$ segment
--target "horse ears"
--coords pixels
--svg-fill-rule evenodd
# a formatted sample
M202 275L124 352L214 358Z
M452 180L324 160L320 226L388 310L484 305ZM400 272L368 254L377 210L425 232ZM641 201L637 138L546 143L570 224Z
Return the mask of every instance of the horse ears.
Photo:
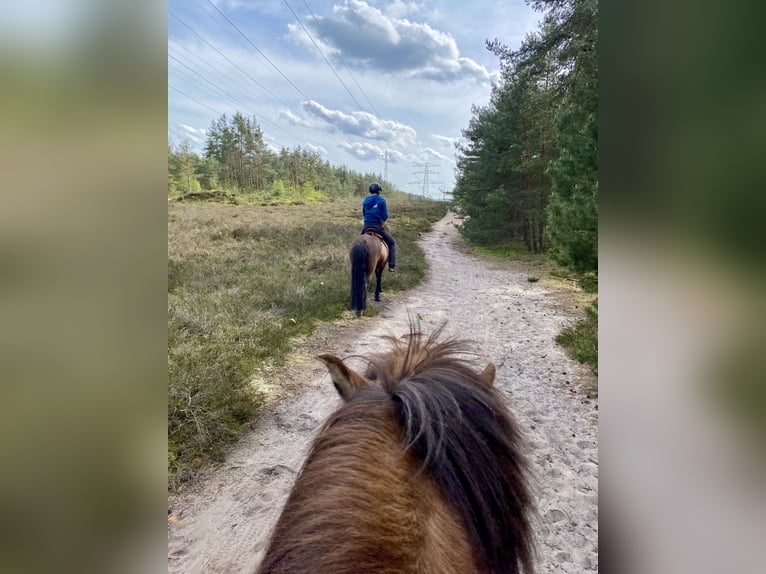
M479 375L480 380L488 387L492 387L493 386L496 374L496 367L491 361Z
M323 354L317 357L324 362L330 374L333 383L336 389L344 401L349 401L356 393L361 388L369 384L367 380L360 374L346 366L341 359L333 355L327 354Z

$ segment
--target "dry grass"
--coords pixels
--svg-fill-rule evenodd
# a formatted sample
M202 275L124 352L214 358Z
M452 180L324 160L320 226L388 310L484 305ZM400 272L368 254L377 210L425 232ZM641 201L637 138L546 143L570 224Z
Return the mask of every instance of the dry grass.
M270 389L254 382L259 367L281 364L290 350L290 338L310 333L318 322L339 318L348 307L350 281L347 247L361 227L361 197L329 204L268 206L169 203L168 208L168 468L171 487L191 476L201 464L218 458L267 401ZM446 205L400 197L389 197L390 226L399 246L397 273L386 276L386 293L416 286L425 274L425 258L416 244L417 237L444 214Z

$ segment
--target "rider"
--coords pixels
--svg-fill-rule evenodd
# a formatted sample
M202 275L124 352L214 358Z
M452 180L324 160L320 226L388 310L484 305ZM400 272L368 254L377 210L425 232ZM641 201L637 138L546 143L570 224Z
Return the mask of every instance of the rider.
M379 233L389 248L389 271L394 272L395 268L396 242L386 227L385 222L388 218L387 206L384 198L380 197L380 193L382 189L379 183L374 182L369 185L369 191L370 195L365 198L362 205L364 220L364 226L362 233L368 228L372 228Z

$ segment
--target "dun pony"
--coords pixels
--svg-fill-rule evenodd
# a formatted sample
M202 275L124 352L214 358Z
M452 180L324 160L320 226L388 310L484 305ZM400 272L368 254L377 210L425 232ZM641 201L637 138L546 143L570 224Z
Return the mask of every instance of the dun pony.
M441 328L427 338L411 325L409 334L401 339L390 338L391 350L371 358L365 375L357 373L337 357L325 354L319 357L327 366L333 383L344 402L319 431L278 522L259 570L261 574L291 573L344 574L371 573L456 574L533 572L533 543L530 525L532 503L527 483L521 433L498 391L494 388L495 366L491 363L479 374L465 360L466 345L454 340L440 340Z
M374 235L367 233L354 238L349 250L349 257L352 265L351 280L351 307L359 317L362 311L366 308L367 286L374 270L376 277L375 301L379 301L382 290L382 274L388 259L389 251L387 245L380 239Z

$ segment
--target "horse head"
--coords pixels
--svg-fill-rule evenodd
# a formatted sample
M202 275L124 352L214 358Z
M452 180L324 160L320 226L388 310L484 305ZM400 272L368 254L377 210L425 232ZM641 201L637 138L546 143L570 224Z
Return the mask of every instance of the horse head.
M508 572L529 574L534 571L532 531L529 520L534 508L528 486L522 434L495 384L496 368L491 362L480 372L465 358L468 349L461 341L441 338L441 328L427 338L411 325L409 334L399 338L389 337L390 350L368 357L368 366L361 374L332 353L319 355L344 403L331 415L319 431L280 519L259 572L272 574L309 571L324 574L340 574L394 572L468 574Z

